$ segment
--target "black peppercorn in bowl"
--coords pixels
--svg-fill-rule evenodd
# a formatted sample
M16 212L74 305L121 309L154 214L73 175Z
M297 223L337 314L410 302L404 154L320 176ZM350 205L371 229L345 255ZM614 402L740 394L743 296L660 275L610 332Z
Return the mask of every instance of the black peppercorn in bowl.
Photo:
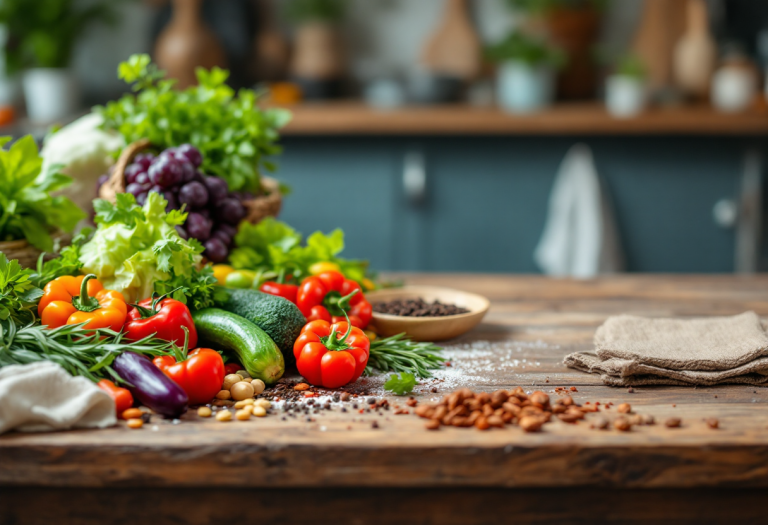
M455 338L471 330L480 323L490 307L490 301L483 296L454 289L428 286L405 286L401 288L383 289L365 294L366 298L374 307L371 325L377 334L383 337L387 337L405 332L412 339L418 341L440 341Z

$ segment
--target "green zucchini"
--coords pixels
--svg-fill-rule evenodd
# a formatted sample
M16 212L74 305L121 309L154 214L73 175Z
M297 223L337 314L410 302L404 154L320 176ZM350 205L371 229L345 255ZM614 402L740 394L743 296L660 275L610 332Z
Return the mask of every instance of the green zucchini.
M216 308L207 308L193 312L192 316L199 338L209 343L215 350L228 350L235 353L246 370L253 378L261 379L267 385L271 385L277 382L283 375L285 368L284 356L273 340L260 328L252 322L236 314Z
M296 305L284 298L249 289L236 289L224 288L222 293L217 295L217 306L225 310L243 317L254 323L267 333L282 351L287 362L293 362L293 345L307 321Z

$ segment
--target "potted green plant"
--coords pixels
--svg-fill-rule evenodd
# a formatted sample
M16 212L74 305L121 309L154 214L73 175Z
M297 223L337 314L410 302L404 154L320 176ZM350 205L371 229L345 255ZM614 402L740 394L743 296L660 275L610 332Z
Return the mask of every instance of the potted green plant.
M94 22L113 20L114 1L102 0L85 4L76 0L3 0L0 4L0 25L7 27L8 37L5 49L6 63L12 62L25 70L22 80L28 115L34 121L50 121L66 116L78 109L79 93L72 73L69 66L73 48L79 36Z
M287 13L288 17L297 27L295 37L294 53L290 68L292 79L302 87L305 98L312 99L330 98L339 95L340 82L344 69L344 60L338 27L346 12L346 0L290 0Z
M519 31L515 31L502 41L486 50L486 55L488 59L498 63L497 76L497 94L500 105L506 110L512 112L529 112L538 110L550 105L554 97L554 84L555 72L563 63L563 56L560 51L543 40Z
M610 0L506 0L507 4L516 12L525 12L529 17L528 28L539 32L562 50L567 58L567 64L560 73L558 81L558 93L563 98L569 99L592 98L595 94L597 79L597 70L594 59L594 47L599 35L602 15Z
M646 90L647 70L645 65L640 58L631 53L620 58L617 62L613 74L606 79L606 105L609 112L619 118L626 118L635 116L644 110L646 103Z

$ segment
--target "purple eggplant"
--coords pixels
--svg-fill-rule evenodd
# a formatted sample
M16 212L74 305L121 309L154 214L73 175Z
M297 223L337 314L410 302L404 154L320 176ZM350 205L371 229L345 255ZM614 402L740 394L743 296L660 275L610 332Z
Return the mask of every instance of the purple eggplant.
M146 357L132 352L126 352L116 357L112 366L119 376L130 384L129 389L137 400L155 412L168 417L177 417L185 412L188 404L188 396L180 386L168 377Z

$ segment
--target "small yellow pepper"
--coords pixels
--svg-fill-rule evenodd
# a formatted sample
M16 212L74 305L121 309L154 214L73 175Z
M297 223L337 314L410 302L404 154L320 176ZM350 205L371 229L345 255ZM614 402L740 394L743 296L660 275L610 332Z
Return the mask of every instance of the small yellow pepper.
M334 271L339 272L340 268L338 264L328 261L313 263L309 268L310 274L314 275L318 275L325 272L330 271Z
M228 265L220 264L213 266L213 275L217 280L219 285L224 286L228 275L235 271L235 269Z

